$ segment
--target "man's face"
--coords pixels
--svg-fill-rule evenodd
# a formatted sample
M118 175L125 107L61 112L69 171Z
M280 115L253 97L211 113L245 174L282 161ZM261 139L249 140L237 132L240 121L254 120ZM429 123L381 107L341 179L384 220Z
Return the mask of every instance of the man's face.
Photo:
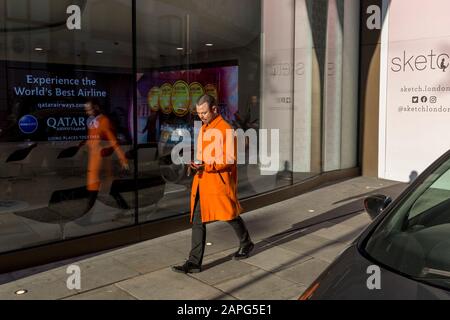
M85 106L85 111L88 116L94 116L95 114L95 109L91 103L86 103Z
M202 103L204 104L198 105L196 106L196 110L198 115L201 120L205 125L210 123L217 115L217 108L215 107L211 107L210 109L207 103Z

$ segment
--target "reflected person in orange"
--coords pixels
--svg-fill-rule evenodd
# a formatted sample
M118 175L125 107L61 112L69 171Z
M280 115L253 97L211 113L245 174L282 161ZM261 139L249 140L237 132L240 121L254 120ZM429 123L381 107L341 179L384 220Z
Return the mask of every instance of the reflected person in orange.
M124 152L120 147L116 138L112 122L101 110L100 103L95 99L90 99L85 104L85 112L89 117L87 121L87 140L86 144L88 151L87 180L87 188L89 195L88 204L86 208L85 213L91 209L94 204L98 194L102 186L101 182L109 182L113 178L112 163L111 155L115 152L120 162L121 166L124 171L129 171L129 164ZM125 209L128 207L126 203L120 195L121 194L112 195L120 207Z

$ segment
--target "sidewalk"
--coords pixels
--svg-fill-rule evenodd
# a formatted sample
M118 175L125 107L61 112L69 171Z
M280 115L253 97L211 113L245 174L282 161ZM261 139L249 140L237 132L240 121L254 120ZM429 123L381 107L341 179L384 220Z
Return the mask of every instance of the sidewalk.
M0 275L0 300L45 299L176 299L297 299L306 288L327 266L371 221L363 209L362 200L366 194L379 192L395 196L406 186L390 181L364 177L360 177L327 187L244 214L243 218L256 245L250 258L239 261L232 260L231 256L237 250L238 242L232 229L225 223L217 222L207 226L207 243L202 273L186 275L175 273L170 270L171 265L183 263L190 249L191 229L125 247L71 260ZM81 270L81 290L68 290L66 284L68 276L65 269L72 264L78 265ZM27 289L27 294L19 296L14 293L20 289Z

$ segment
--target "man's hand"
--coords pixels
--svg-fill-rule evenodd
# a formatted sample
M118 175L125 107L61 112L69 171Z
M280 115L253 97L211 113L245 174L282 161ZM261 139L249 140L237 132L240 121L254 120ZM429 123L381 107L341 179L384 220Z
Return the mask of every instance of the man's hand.
M123 163L122 166L120 175L123 176L129 175L130 173L130 167L128 163Z
M191 169L192 169L196 171L201 173L202 172L204 171L205 167L205 165L203 164L197 164L193 162L192 161L190 165Z

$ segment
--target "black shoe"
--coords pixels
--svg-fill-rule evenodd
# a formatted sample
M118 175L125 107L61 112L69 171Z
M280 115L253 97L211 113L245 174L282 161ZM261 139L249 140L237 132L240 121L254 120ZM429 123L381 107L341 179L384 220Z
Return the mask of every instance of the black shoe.
M238 251L234 254L233 259L235 260L239 260L248 258L250 254L254 247L254 243L251 242L251 243L244 247L240 247Z
M180 273L197 273L201 272L201 267L189 261L186 261L183 265L175 266L173 266L171 267L172 271Z

